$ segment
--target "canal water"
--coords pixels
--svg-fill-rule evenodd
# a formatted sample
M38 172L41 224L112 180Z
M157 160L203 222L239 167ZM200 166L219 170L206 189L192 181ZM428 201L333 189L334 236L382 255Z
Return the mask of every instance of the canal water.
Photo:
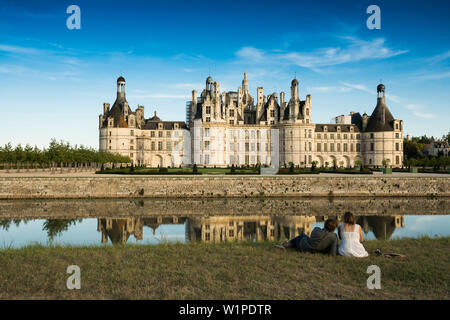
M0 201L0 248L15 248L38 243L42 245L109 245L118 243L125 244L150 244L199 241L205 242L242 241L282 241L303 233L309 234L315 226L322 227L325 220L332 217L340 221L344 212L349 211L355 215L358 224L362 227L365 239L398 239L406 237L416 238L421 236L438 237L450 237L450 199L421 199L395 198L357 199L255 199L199 200L161 199L104 200L60 200Z

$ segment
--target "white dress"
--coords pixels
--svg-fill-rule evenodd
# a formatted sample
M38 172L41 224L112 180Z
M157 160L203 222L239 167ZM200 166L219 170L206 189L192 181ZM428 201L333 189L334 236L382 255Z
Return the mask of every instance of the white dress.
M368 253L363 246L360 241L360 229L361 227L356 223L352 232L346 232L343 224L339 225L341 237L341 241L338 247L338 253L343 256L352 257L367 257Z

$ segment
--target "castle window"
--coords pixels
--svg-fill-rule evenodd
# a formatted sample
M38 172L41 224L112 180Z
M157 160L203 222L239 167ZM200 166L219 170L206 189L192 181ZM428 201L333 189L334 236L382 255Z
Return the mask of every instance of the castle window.
M348 152L348 144L346 143L344 143L344 150L342 151L347 152Z
M171 137L171 132L169 131L166 132L166 137L169 138Z
M251 133L251 138L254 139L255 139L255 131L252 130Z
M399 143L396 143L395 147L397 152L398 150L399 152Z
M163 145L161 141L159 141L158 144L158 151L162 151L163 147Z
M330 152L334 152L334 143L331 143L330 146Z
M374 143L370 143L370 151L374 151Z
M260 132L261 131L257 130L257 139L260 139Z
M231 109L229 112L230 117L234 117L234 109Z
M208 232L209 233L205 233L205 241L210 241L210 233Z
M337 139L341 139L341 135L339 134L337 134Z
M271 118L275 117L275 111L274 110L270 110L270 117L273 117Z
M306 111L306 115L309 116L309 109L307 107Z
M360 134L357 134L356 137L356 139L360 139Z
M370 133L370 139L374 139L374 134L372 133Z
M211 114L211 107L210 106L206 106L206 114Z
M163 136L163 132L162 131L158 131L158 137L162 138Z
M151 131L150 134L151 137L155 137L155 132L153 131Z
M204 131L204 135L205 137L209 137L210 135L210 128L205 128Z
M337 145L337 152L341 152L341 145L339 142Z
M358 142L356 145L356 151L359 152L360 152L360 145Z
M346 134L344 134L344 139L348 139L348 135Z
M209 164L209 154L206 154L205 157L205 162L203 163L208 164Z
M130 143L134 143L134 139L132 139L131 138Z
M111 146L109 146L109 150L111 150Z
M398 139L399 137L399 133L395 133L395 138Z
M206 117L206 122L210 122L210 117Z
M400 163L400 158L397 154L396 159L396 164L399 165Z
M251 151L254 152L255 150L255 144L253 143L251 143Z
M327 139L327 134L325 133L324 135L324 139Z
M130 150L134 150L134 146L130 146Z
M257 148L258 153L260 150L260 144L258 143L256 144Z
M312 144L313 143L309 142L309 151L312 151Z
M330 139L334 139L334 134L330 134Z
M310 154L308 158L308 163L311 164L312 162L312 157Z
M324 152L327 152L327 143L324 143Z
M245 151L248 152L249 150L249 143L245 143Z
M274 121L272 119L270 122L270 125L274 125Z
M399 126L397 122L395 125L396 130L400 129L399 128Z
M309 130L308 134L308 138L311 138L312 136L312 130Z
M321 143L317 143L317 151L320 152L321 152Z
M171 151L171 142L167 141L169 142L166 142L166 150Z
M353 152L354 152L354 147L353 143L351 144L350 145L350 151Z
M350 136L350 139L353 139L354 137L354 135L352 133Z
M321 139L321 134L319 132L317 135L317 139Z
M234 125L234 120L229 120L229 124L232 125Z
M204 150L208 150L207 151L209 150L210 142L211 141L205 141L204 144L205 142Z
M306 119L306 123L308 124L309 123L309 119Z
M111 140L109 140L109 143L111 143Z
M249 133L248 130L245 130L245 138L248 138L249 137Z
M109 136L113 135L112 134L111 130L109 133Z

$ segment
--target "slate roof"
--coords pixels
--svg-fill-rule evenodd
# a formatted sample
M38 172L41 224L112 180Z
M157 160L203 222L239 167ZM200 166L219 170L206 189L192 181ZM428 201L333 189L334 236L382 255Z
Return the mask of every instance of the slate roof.
M378 98L377 104L372 114L369 119L367 126L365 130L367 132L395 131L393 124L394 118L391 113L387 107L385 103L384 98Z
M341 129L341 132L344 133L352 132L350 130L351 126L352 127L354 128L354 132L360 132L360 130L356 125L348 124L316 124L315 127L315 132L325 132L324 129L325 125L327 128L327 132L338 132L337 129L338 125Z

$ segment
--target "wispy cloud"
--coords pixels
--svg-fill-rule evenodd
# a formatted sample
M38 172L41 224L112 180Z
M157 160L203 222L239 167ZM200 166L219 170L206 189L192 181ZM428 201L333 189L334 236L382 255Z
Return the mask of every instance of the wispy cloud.
M426 108L424 105L414 104L410 104L406 105L406 108L413 112L414 115L420 118L429 119L437 117L434 114L426 112Z
M171 94L163 94L165 93L160 94L156 93L158 94L133 94L129 95L129 97L136 98L141 98L164 99L178 99L182 100L189 99L189 95Z
M416 79L421 80L438 80L448 78L450 78L450 71L444 71L442 72L436 72L427 74L423 74L416 77Z
M343 40L343 46L335 47L319 48L311 52L302 52L294 51L290 52L277 50L264 50L248 46L242 48L236 52L236 56L243 62L248 63L283 64L295 65L317 71L321 68L365 60L385 59L406 53L408 50L397 50L387 47L385 43L385 39L381 38L374 39L369 41L350 36L340 38Z
M46 53L46 51L40 49L24 47L20 46L16 46L4 44L0 44L0 51L3 52L17 54L24 54L33 55Z
M450 50L445 52L444 53L433 56L425 60L429 63L432 64L436 64L444 61L450 58Z

